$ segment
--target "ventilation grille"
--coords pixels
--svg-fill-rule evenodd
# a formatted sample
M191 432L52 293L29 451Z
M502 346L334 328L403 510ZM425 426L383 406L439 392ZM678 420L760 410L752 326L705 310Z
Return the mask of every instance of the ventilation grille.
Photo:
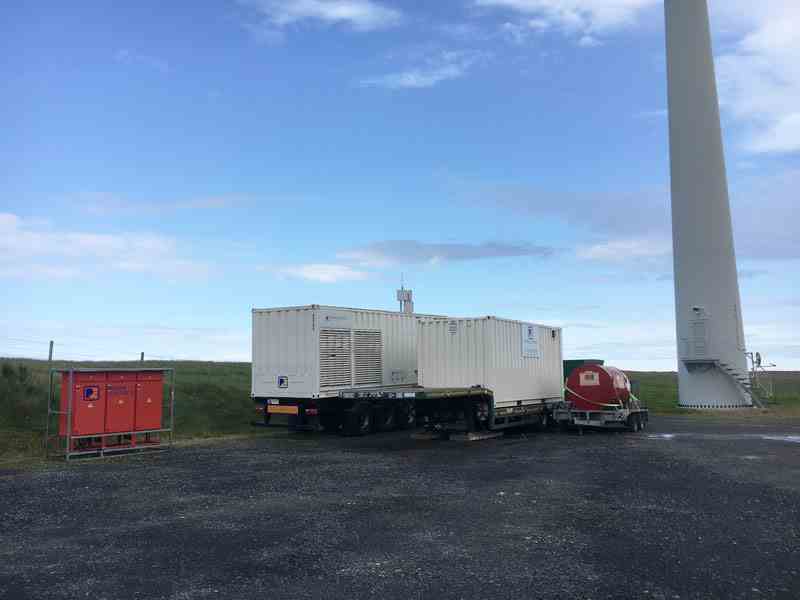
M354 345L355 371L355 385L361 385L371 384L378 385L382 384L382 336L380 331L353 331Z
M351 330L320 329L320 388L344 387L352 385L352 357Z

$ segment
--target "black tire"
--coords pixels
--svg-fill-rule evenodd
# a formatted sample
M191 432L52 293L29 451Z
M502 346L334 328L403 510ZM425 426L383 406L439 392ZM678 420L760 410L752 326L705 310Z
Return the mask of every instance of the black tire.
M378 406L376 412L378 417L377 424L377 430L384 432L393 431L397 425L396 412L395 407L388 403L381 404L383 405Z
M359 402L347 412L345 424L343 431L346 436L362 436L372 432L373 419L372 408L368 402Z
M339 414L333 413L324 413L319 415L320 428L327 433L334 432L338 432L342 423Z
M266 406L264 409L263 425L268 426L270 422L271 418L271 414L268 412Z
M639 414L631 414L628 419L628 423L627 427L630 432L637 433L640 429L639 418Z
M413 400L403 400L397 407L395 417L398 429L412 429L416 427L416 407Z
M545 431L550 427L550 421L548 413L544 410L540 415L540 420L538 426L540 430Z
M474 432L479 430L479 422L477 416L477 406L470 400L465 400L463 411L464 416L465 428L467 432Z

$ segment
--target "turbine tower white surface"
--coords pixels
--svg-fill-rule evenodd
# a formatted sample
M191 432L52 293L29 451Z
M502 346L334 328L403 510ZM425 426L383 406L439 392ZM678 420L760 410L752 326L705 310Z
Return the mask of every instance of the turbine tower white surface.
M673 242L679 377L679 405L693 408L731 408L752 406L744 342L740 297L714 66L712 51L707 0L665 0L667 53Z

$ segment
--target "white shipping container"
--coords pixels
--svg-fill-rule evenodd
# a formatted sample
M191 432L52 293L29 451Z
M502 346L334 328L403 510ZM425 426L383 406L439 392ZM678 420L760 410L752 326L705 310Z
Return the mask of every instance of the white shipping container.
M495 407L503 407L534 404L563 398L562 332L561 328L489 317L468 319L420 320L417 341L417 349L419 384L426 388L465 388L480 386L493 391Z
M397 385L413 385L417 383L416 339L419 316L405 313L311 305L309 306L252 310L252 394L254 398L315 398L336 396L341 389Z

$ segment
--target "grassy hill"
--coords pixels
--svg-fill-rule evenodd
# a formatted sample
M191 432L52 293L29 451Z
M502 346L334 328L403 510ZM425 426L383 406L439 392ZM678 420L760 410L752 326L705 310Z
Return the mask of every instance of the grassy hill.
M179 362L66 362L54 361L53 368L116 368L169 367L176 369L176 414L175 426L178 437L200 437L253 432L250 422L255 415L250 399L250 378L251 368L249 363ZM0 457L12 455L32 455L40 452L45 424L48 372L47 361L0 358ZM658 414L670 414L686 412L677 407L677 377L675 373L641 372L629 372L631 379L639 382L641 398L647 402L652 411ZM800 416L800 372L774 373L776 402L769 412L778 416Z

